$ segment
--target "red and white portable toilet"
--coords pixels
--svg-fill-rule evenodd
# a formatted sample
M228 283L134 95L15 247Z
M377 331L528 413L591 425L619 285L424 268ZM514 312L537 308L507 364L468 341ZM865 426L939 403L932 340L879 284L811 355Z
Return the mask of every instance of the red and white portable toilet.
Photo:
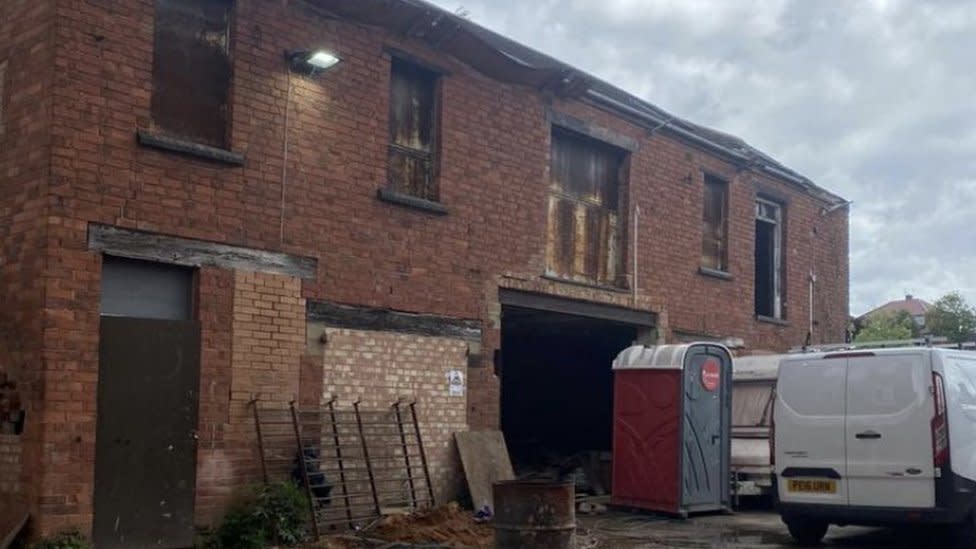
M636 346L622 351L613 363L614 387L612 485L611 504L683 516L693 513L730 509L730 455L732 372L732 356L726 347L712 343L695 343L686 345Z

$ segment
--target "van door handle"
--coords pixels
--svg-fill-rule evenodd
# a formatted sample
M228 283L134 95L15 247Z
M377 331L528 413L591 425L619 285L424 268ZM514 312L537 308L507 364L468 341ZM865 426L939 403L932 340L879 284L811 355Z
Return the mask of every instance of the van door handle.
M882 438L882 434L872 431L867 431L865 432L859 433L855 435L857 439L866 440L874 440Z

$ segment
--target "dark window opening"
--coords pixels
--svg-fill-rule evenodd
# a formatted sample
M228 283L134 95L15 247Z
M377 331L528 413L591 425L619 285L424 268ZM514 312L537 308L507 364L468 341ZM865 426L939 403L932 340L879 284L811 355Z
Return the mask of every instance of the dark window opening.
M390 108L389 183L392 190L431 201L439 201L439 190L435 170L435 146L437 137L436 108L436 94L437 74L395 57L392 62Z
M232 67L229 50L229 28L232 0L156 0L152 97L151 112L155 127L162 132L211 146L227 148L228 106Z
M757 203L755 226L755 314L759 316L778 319L783 319L782 248L782 207L778 204L759 199Z
M622 221L619 209L622 197L626 152L604 143L566 130L554 129L552 134L550 194L547 245L547 273L557 277L609 285L622 284Z
M703 233L701 266L705 268L724 272L728 272L728 257L727 253L728 243L728 222L727 218L728 206L728 183L720 179L710 176L705 176L703 211Z

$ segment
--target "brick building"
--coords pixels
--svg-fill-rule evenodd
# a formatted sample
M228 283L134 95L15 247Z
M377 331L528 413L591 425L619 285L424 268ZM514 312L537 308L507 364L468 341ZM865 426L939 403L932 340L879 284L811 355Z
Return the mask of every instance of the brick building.
M417 0L367 2L356 0L6 0L0 4L0 340L0 413L0 499L23 501L40 534L74 526L109 541L105 526L120 523L111 505L152 505L123 497L133 484L157 482L157 469L117 448L182 435L180 513L203 525L217 519L240 486L258 479L249 401L316 406L332 397L382 407L401 397L417 401L440 497L453 497L460 486L451 432L502 427L515 453L530 457L535 443L567 451L609 448L609 359L630 342L741 339L747 349L781 350L801 343L842 340L848 316L848 216L844 201L738 139L681 120L606 83ZM328 70L313 70L304 52L332 51L342 62ZM466 373L464 395L449 395L447 377L452 370ZM186 366L173 379L153 378L175 360ZM126 439L133 425L156 439Z

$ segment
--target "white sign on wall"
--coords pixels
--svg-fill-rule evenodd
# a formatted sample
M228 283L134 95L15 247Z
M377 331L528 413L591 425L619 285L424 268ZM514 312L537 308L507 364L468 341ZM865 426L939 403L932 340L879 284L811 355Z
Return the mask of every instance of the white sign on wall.
M459 370L452 370L448 372L448 382L449 396L453 397L458 396L464 396L465 392L465 387L464 374Z

